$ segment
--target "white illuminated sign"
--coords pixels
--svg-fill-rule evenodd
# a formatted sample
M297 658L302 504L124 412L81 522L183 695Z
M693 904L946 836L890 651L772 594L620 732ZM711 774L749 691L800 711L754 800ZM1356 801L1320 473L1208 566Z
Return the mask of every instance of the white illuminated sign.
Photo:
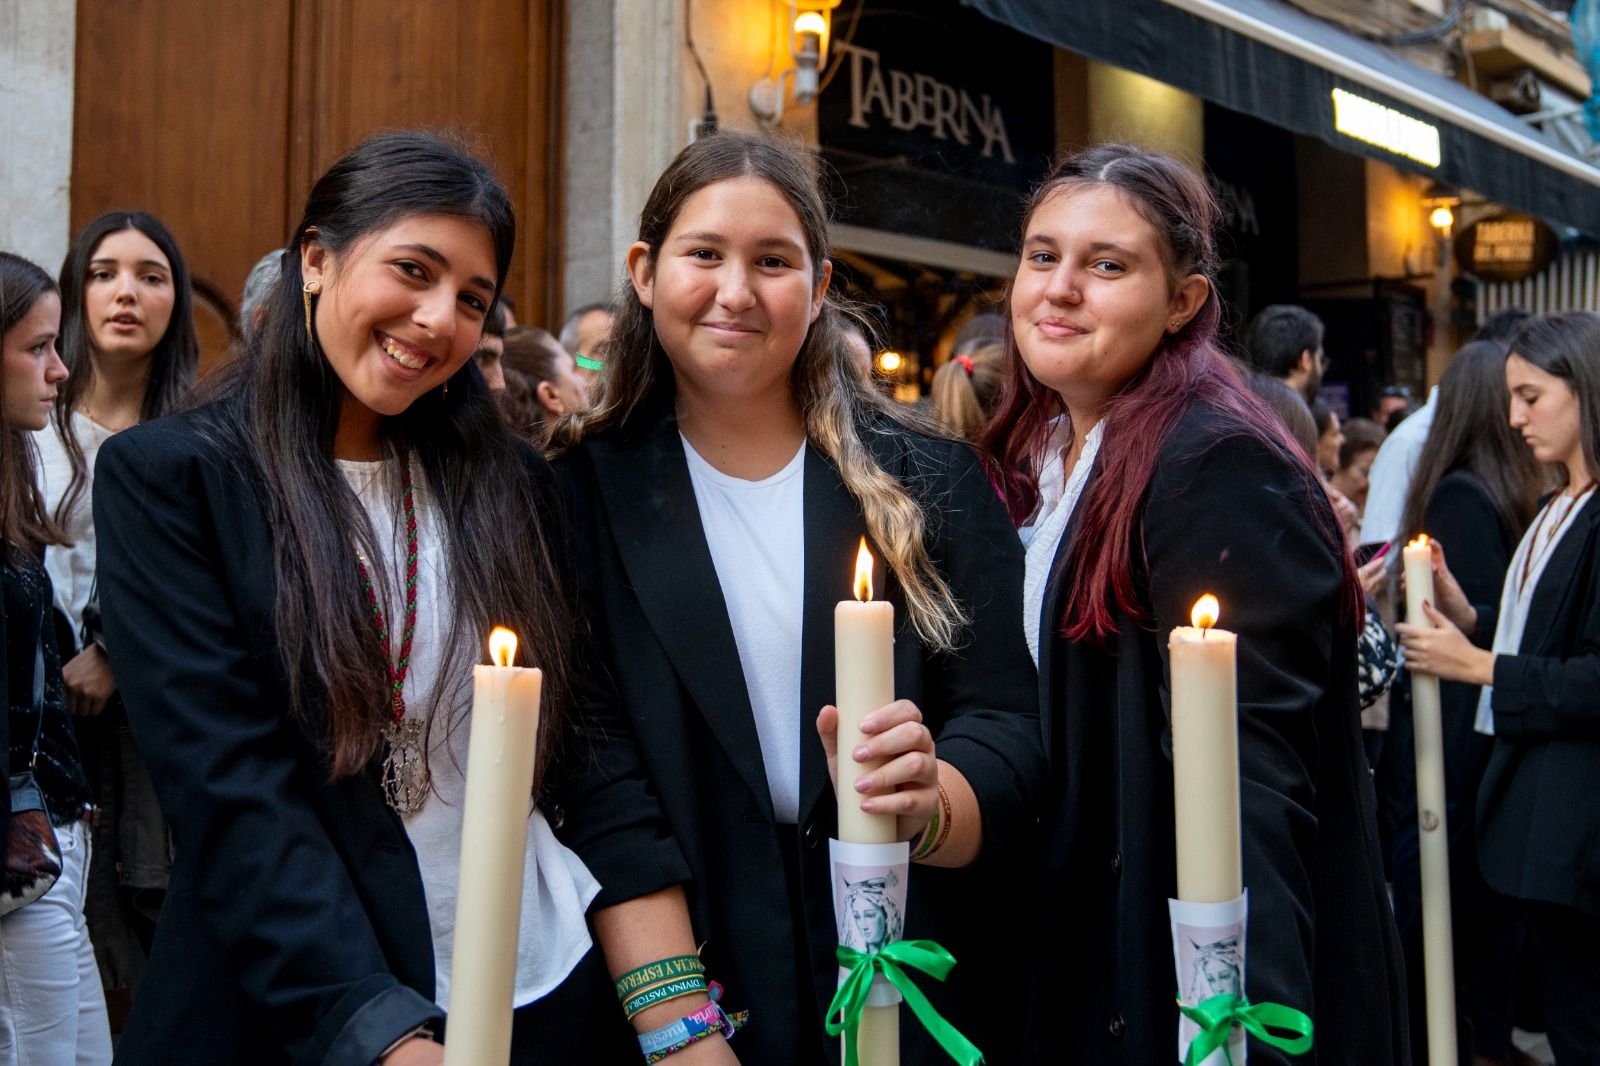
M1332 92L1335 128L1343 134L1432 167L1439 166L1442 158L1440 135L1437 127L1378 103L1336 88Z

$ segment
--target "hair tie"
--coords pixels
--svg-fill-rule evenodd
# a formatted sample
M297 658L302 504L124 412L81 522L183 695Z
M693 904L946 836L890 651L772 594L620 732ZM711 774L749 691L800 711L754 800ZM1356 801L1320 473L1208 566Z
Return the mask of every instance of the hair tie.
M962 367L969 378L974 374L974 366L972 358L968 355L964 354L960 354L953 357L952 361L956 363Z

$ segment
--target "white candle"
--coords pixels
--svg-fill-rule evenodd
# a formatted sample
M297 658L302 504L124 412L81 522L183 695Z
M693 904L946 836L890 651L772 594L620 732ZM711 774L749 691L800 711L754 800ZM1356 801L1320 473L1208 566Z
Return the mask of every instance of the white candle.
M865 740L860 724L869 713L894 701L893 654L894 613L892 603L872 600L872 557L863 538L858 552L855 585L857 600L838 602L835 615L836 705L838 711L837 754L838 840L848 843L895 844L898 830L896 815L867 813L860 810L861 795L854 786L858 778L881 767L882 759L858 764L852 753ZM894 1066L899 1063L898 1006L868 1007L864 1009L857 1038L861 1066Z
M1413 672L1411 678L1423 928L1426 1019L1430 1066L1455 1066L1457 1057L1449 861L1439 678ZM1403 548L1408 623L1417 626L1432 626L1421 605L1435 603L1430 540L1423 534Z
M1213 628L1221 610L1215 597L1208 594L1195 604L1191 627L1176 627L1170 633L1171 715L1179 899L1187 902L1222 903L1236 899L1243 891L1240 834L1240 802L1236 678L1236 633Z
M517 637L507 629L496 629L489 640L494 666L474 666L474 695L467 757L462 839L445 1053L446 1066L491 1066L509 1061L515 973L526 848L535 763L542 675L540 670L513 667Z

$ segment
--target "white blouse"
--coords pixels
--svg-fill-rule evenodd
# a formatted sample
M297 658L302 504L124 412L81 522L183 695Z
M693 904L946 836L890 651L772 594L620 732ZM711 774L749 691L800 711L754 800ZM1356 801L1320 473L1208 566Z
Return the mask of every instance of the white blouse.
M1043 603L1058 547L1078 503L1098 453L1104 422L1098 422L1088 431L1079 458L1070 475L1064 473L1064 455L1071 442L1065 417L1056 421L1039 477L1040 505L1033 518L1017 530L1025 548L1025 575L1023 608L1025 635L1036 666L1038 662Z
M94 467L99 448L115 432L74 411L70 416L69 427L83 451L87 473L84 489L62 525L70 546L51 545L45 551L45 565L53 585L55 605L68 619L76 636L81 631L83 611L93 590L96 561L96 542L91 504ZM68 488L72 472L70 459L53 416L51 422L33 435L40 457L38 478L45 506L52 516Z
M452 614L439 512L420 465L413 463L414 500L418 526L417 623L404 691L407 717L423 718L437 699L438 709L429 743L428 762L432 788L421 809L405 818L406 831L416 853L427 902L434 949L437 1004L448 1009L468 745L472 686L470 664L476 661L475 648L445 649ZM559 985L592 945L584 914L601 888L579 857L556 839L542 811L534 806L529 815L514 1000L518 1007L541 998ZM388 579L389 601L382 604L392 643L389 655L397 654L404 625L404 565L406 538L397 461L361 462L340 460L337 465L368 514Z

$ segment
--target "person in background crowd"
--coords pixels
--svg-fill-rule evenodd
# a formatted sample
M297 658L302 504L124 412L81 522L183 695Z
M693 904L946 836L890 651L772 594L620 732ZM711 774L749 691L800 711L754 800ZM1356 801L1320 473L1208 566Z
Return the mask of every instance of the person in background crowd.
M496 396L501 412L507 423L518 436L537 447L543 447L545 440L545 423L526 375L507 368L504 375L506 388Z
M1470 602L1490 603L1499 595L1513 551L1537 508L1543 477L1538 463L1508 422L1505 343L1477 340L1457 351L1441 380L1431 429L1410 487L1399 539L1405 543L1424 531L1448 551L1458 583ZM1477 865L1474 806L1493 740L1473 731L1480 687L1447 680L1441 686L1447 817L1450 835L1452 912L1456 930L1456 961L1461 1017L1472 1022L1461 1043L1486 1059L1499 1060L1510 1055L1513 953L1496 933L1509 925L1506 906L1484 887ZM1392 806L1397 824L1392 865L1397 917L1411 973L1422 973L1414 756L1410 714L1400 713L1390 723ZM1414 1061L1427 1062L1422 990L1419 983L1412 986Z
M932 376L932 413L937 422L953 436L975 442L998 401L1004 378L1005 362L1003 344L990 343L969 353L954 355Z
M971 355L988 346L1005 343L1005 318L1003 314L991 312L981 312L970 316L959 327L953 340L951 355Z
M871 381L874 372L873 347L869 340L865 326L854 318L847 317L841 327L842 334L853 358L853 362L865 380Z
M935 939L961 960L946 982L921 985L939 1011L997 1062L1014 1061L1016 982L1002 975L1014 942L994 934L993 904L1022 890L1038 790L1045 774L1036 709L1036 682L1020 629L1021 553L984 471L969 446L920 433L857 372L830 283L827 213L807 158L774 139L725 132L693 142L662 173L644 206L597 397L588 412L557 425L558 468L569 477L575 548L590 552L588 605L674 832L689 858L691 911L707 969L727 984L726 1002L752 1011L734 1046L745 1063L804 1066L833 1060L821 1023L839 981L828 855L838 807L829 781L836 759L886 760L838 802L897 817L895 839L914 842L905 935ZM834 605L848 593L862 536L878 560L874 595L895 604L895 701L868 714L862 746L834 754ZM921 1025L901 1024L905 1061L932 1062L937 1052Z
M1053 780L1044 821L1042 907L1025 921L1035 960L1024 1021L1028 1062L1158 1063L1173 1057L1180 1017L1173 997L1173 945L1167 900L1177 894L1166 639L1205 591L1219 596L1224 626L1237 632L1244 880L1249 889L1248 998L1288 1005L1315 1018L1318 1062L1375 1064L1407 1061L1402 970L1381 865L1371 789L1358 730L1356 645L1362 610L1358 581L1316 470L1216 345L1221 306L1213 284L1220 210L1204 179L1174 159L1130 146L1106 144L1060 162L1034 194L1024 217L1021 262L1011 289L1013 360L1005 397L984 441L990 470L1027 541L1026 628L1037 644ZM1253 1044L1251 1062L1290 1062L1269 1046Z
M503 369L504 337L507 328L504 313L497 302L485 317L479 345L473 356L473 361L483 375L491 393L500 393L507 387Z
M1338 456L1344 440L1339 417L1333 409L1319 400L1312 403L1311 410L1318 436L1313 456L1318 470L1326 479L1330 479L1338 467Z
M547 331L534 327L520 326L506 335L504 360L507 371L521 375L530 391L533 402L533 437L542 444L557 419L582 410L588 402L589 382L577 370L575 358Z
M240 339L247 339L258 329L265 310L264 299L274 286L281 271L282 250L273 250L262 256L248 274L242 291L237 328Z
M342 157L314 183L257 340L209 386L212 402L116 436L102 448L96 494L107 632L132 721L180 843L160 936L118 1053L129 1066L298 1063L344 1066L438 1064L444 1057L435 1037L449 1000L473 666L496 624L519 634L519 663L543 669L538 766L529 805L519 929L512 930L512 1064L637 1063L637 1050L584 917L602 890L590 864L600 867L620 924L670 955L694 953L679 883L688 877L601 681L578 637L566 535L550 467L506 428L471 358L514 252L515 224L507 192L478 158L430 134L398 131L371 138ZM565 846L544 811L579 808L617 788L591 842ZM596 771L593 794L569 786L561 755ZM683 1063L733 1062L709 1040Z
M0 1061L37 1066L110 1066L112 1051L105 1001L83 910L90 850L89 787L79 756L62 676L49 575L41 562L45 548L64 539L36 485L34 434L47 426L58 389L69 374L57 352L62 307L57 283L41 268L21 257L0 251L0 415L0 588L4 598L0 621L0 689L7 701L0 742L11 775L32 772L56 839L61 874L42 896L0 916ZM6 790L0 828L10 829L11 793Z
M1366 503L1371 466L1386 435L1384 430L1371 419L1356 417L1346 421L1340 426L1343 440L1339 448L1336 471L1329 480L1330 485L1344 495L1358 511L1364 513Z
M559 345L573 356L579 372L586 384L592 384L602 369L604 358L603 347L611 332L613 317L611 305L602 303L592 303L580 307L572 312L563 323L559 335Z
M1253 318L1245 333L1245 353L1249 363L1260 372L1283 381L1298 393L1308 405L1315 401L1328 362L1323 349L1324 325L1319 317L1304 308L1294 305L1278 304L1266 307Z
M91 504L97 455L104 442L120 431L173 410L194 383L198 356L189 272L176 241L162 222L143 212L113 212L91 221L72 241L59 277L62 300L61 356L72 374L58 391L51 426L37 433L41 492L67 542L48 547L44 556L67 632L61 646L81 648L63 666L69 708L75 713L86 771L102 815L95 828L86 911L115 1016L121 1016L142 970L169 877L171 842L147 771L129 732L105 645L98 607L97 534Z
M1384 417L1375 419L1388 433L1371 467L1368 495L1359 538L1362 545L1374 545L1393 540L1399 535L1403 509L1412 476L1431 427L1437 390L1435 386L1422 406L1406 417L1399 426L1390 426ZM1493 314L1481 324L1472 340L1504 340L1529 317L1526 312L1513 308ZM1404 391L1402 409L1410 400L1409 389Z
M1481 688L1474 725L1495 738L1477 795L1477 861L1487 887L1514 901L1541 973L1548 1039L1561 1066L1600 1063L1600 865L1595 862L1600 816L1592 791L1600 766L1596 708L1600 706L1600 509L1594 505L1595 479L1600 473L1600 316L1579 311L1528 321L1513 335L1503 369L1511 399L1509 420L1539 462L1556 467L1561 486L1540 509L1513 553L1498 600L1472 601L1447 560L1457 559L1456 545L1435 542L1435 604L1426 606L1430 626L1399 625L1411 671Z
M513 299L509 294L502 292L496 306L499 310L502 320L502 333L519 325L516 305Z
M1414 407L1410 387L1403 386L1387 386L1380 390L1378 400L1371 412L1372 420L1387 431L1391 428L1390 424L1396 416Z

